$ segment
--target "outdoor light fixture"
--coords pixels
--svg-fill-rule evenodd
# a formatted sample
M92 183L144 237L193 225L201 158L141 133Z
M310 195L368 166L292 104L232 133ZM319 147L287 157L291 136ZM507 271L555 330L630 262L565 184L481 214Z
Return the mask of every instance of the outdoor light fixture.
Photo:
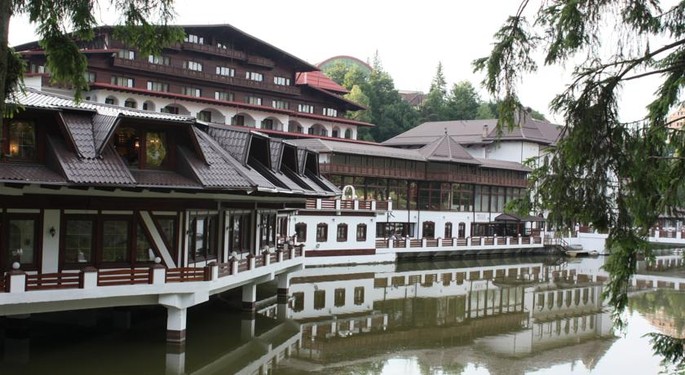
M55 237L56 233L56 230L54 226L53 226L49 228L49 231L48 231L51 237Z

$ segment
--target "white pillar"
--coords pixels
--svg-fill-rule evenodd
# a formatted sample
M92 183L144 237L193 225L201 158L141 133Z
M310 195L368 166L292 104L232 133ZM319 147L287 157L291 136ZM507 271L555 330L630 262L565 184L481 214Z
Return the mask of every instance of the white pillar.
M167 342L176 343L181 343L185 342L186 338L186 330L187 308L180 308L169 306L167 306Z

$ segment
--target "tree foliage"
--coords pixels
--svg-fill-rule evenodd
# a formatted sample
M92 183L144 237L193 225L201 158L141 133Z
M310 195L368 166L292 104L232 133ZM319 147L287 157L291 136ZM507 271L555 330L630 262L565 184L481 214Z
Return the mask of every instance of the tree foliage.
M36 31L40 38L40 43L46 54L47 66L51 73L51 79L56 82L70 85L74 89L76 99L80 99L82 91L89 89L85 76L87 65L86 58L80 53L79 42L92 40L94 36L93 29L99 24L93 13L101 3L85 0L61 1L33 0L0 0L0 96L0 111L4 108L5 98L20 85L23 72L21 58L8 47L9 22L12 15L26 14L31 22L36 25ZM174 17L173 0L118 0L109 2L120 16L115 32L116 37L126 43L135 46L144 54L157 52L165 45L182 40L184 34L181 29L169 26Z
M446 117L451 120L471 120L477 118L481 102L474 86L469 81L462 81L453 85L446 102Z
M495 43L490 55L474 62L475 69L485 73L484 86L499 102L500 126L512 126L521 106L516 89L525 75L538 69L537 52L544 51L543 65L575 63L572 80L551 102L551 110L564 116L565 129L554 153L543 159L533 181L536 187L534 201L549 212L548 219L552 225L567 226L577 222L589 223L596 229L609 231L607 246L611 254L605 267L611 274L605 294L614 308L618 323L627 302L627 290L638 256L651 254L645 236L660 214L678 215L685 171L685 138L681 129L672 129L667 126L667 113L680 102L679 93L685 83L685 1L664 9L659 1L543 1L539 9L529 11L529 1L525 0L495 35ZM638 122L621 122L619 103L620 90L630 82L645 79L660 80L660 87L646 109L646 116Z
M421 122L440 121L446 120L447 115L446 107L447 87L447 83L443 71L442 63L439 63L437 67L435 75L431 83L430 88L423 103L421 104L420 108Z

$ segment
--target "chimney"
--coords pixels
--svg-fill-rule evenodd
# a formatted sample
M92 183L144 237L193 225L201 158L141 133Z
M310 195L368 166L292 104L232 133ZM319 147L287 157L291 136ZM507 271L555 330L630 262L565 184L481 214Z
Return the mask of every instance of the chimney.
M486 123L483 127L483 130L482 137L485 138L488 136L489 132L488 126Z

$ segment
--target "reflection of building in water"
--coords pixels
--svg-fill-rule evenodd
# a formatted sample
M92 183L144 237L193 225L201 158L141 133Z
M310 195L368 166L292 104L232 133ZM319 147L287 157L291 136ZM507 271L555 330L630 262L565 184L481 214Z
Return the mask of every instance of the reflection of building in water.
M300 358L331 365L342 359L364 358L400 348L413 349L442 349L474 343L488 351L506 357L528 356L538 352L612 336L609 314L603 311L601 294L603 277L600 273L601 260L589 259L574 263L541 261L538 257L512 259L484 259L423 263L306 269L293 275L290 286L291 295L289 316L302 324L302 346L298 353Z

